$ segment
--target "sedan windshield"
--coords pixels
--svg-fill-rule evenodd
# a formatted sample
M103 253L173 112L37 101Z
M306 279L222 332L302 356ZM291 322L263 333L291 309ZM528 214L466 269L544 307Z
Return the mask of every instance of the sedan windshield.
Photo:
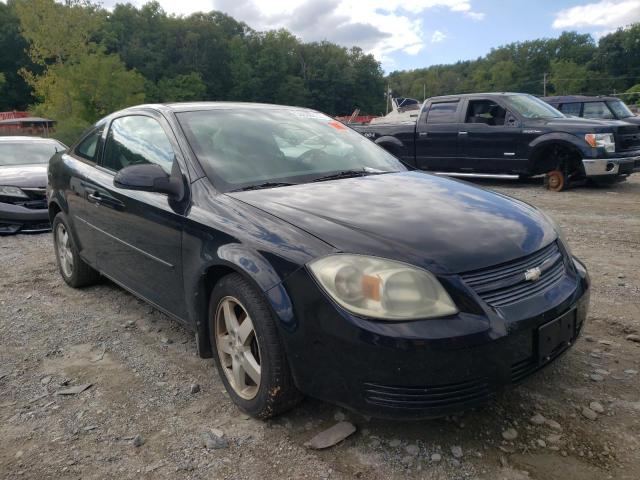
M634 116L634 115L624 102L619 100L617 101L609 101L607 102L612 111L614 112L617 118L626 118Z
M562 118L565 116L559 111L543 101L531 95L521 94L507 96L508 101L515 111L525 118L533 119L552 118Z
M285 108L261 109L240 109L219 109L179 113L178 118L195 153L206 172L219 190L224 191L271 187L352 176L386 173L406 170L404 166L390 154L369 140L337 121L320 113L308 110Z
M0 166L8 166L34 164L46 164L53 155L58 151L65 150L66 147L59 143L54 141L20 142L15 142L0 142Z

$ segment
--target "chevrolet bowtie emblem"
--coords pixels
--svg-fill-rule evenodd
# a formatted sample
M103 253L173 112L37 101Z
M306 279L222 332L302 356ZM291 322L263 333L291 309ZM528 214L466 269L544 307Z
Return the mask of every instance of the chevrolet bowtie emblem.
M524 273L524 277L525 281L536 281L540 278L541 274L542 273L540 268L539 267L535 267L527 270Z

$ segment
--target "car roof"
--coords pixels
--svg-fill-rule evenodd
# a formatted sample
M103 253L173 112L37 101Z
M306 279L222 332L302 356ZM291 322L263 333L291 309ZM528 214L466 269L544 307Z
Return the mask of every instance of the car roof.
M0 143L51 143L53 142L58 143L62 143L57 140L53 138L49 138L29 136L0 136Z
M620 100L619 98L612 96L596 96L574 95L570 95L566 96L559 96L541 97L545 102L564 103L590 102L597 101L611 101Z
M155 104L146 104L134 106L120 111L119 113L134 110L145 109L149 109L161 111L166 111L179 112L224 109L224 110L233 109L244 109L265 110L280 109L285 110L308 111L314 111L311 109L293 106L260 103L240 102L214 101L216 102L182 102Z

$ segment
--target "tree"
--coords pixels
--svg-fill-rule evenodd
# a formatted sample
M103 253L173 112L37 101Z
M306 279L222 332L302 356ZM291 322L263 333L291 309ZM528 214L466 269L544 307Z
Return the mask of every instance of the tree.
M184 75L180 75L170 78L163 78L157 83L158 91L158 96L157 101L162 102L174 102L198 100L206 100L206 87L199 73L194 72Z
M574 94L584 93L587 85L589 72L586 66L581 66L572 61L566 60L553 60L551 63L551 69L550 82L553 86L554 92L559 95Z

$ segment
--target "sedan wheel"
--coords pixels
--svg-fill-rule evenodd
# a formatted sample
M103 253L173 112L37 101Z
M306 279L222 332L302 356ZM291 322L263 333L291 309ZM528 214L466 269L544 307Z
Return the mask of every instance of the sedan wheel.
M60 267L66 277L71 277L73 274L73 265L74 267L73 253L71 247L69 235L64 224L59 222L55 231L55 237L57 245L57 250Z
M230 296L221 299L217 308L215 321L216 333L216 344L221 365L229 383L237 395L246 400L251 400L257 395L261 381L260 350L253 323L251 318L239 300Z

